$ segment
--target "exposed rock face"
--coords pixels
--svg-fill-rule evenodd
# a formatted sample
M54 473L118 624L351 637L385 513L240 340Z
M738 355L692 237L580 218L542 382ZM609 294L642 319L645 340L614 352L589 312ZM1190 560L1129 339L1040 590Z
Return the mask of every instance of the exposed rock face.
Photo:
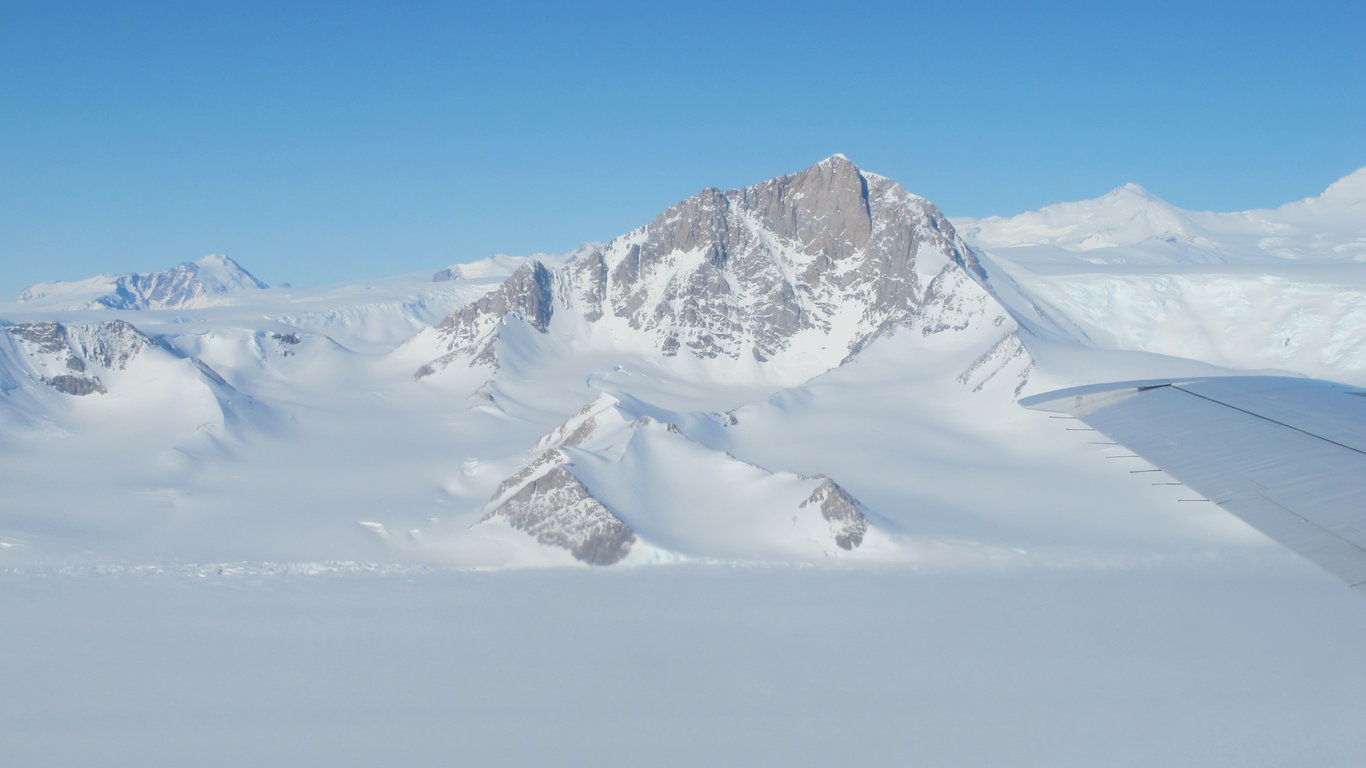
M50 377L45 377L40 380L57 390L66 394L82 396L94 393L107 394L108 390L97 377L86 377L62 374Z
M220 255L210 255L197 261L182 263L166 271L105 276L77 282L52 282L28 286L21 293L17 301L55 304L65 309L113 309L126 310L183 308L202 305L207 298L243 289L263 289L267 287L229 257Z
M834 366L886 326L913 323L917 309L934 298L932 280L978 268L971 254L936 207L883 177L861 171L839 154L803 171L739 190L708 189L667 209L646 226L622 236L552 272L537 263L524 266L500 288L448 318L437 328L440 345L448 352L419 371L426 376L462 358L473 364L495 364L499 319L514 315L544 333L556 318L610 328L603 338L641 337L667 356L687 354L700 358L764 361L803 349L811 375Z
M46 353L50 354L69 351L65 336L65 330L63 326L54 322L36 322L13 326L8 329L10 333L18 339L27 342L33 352Z
M537 458L516 473L504 479L499 485L490 499L487 506L496 507L504 502L513 495L521 491L533 480L566 463L567 459L559 450L548 450L537 456Z
M820 510L823 518L829 523L831 533L837 546L845 550L853 550L861 545L869 525L856 500L831 479L825 477L823 482L816 488L808 499L800 504L803 509L809 505L816 505Z
M611 565L626 557L637 540L636 533L589 493L579 480L562 466L557 467L528 482L486 515L481 521L502 520L512 527L533 536L542 544L568 549L576 559L591 565Z
M71 349L88 363L109 369L122 370L147 347L157 345L154 341L130 324L119 320L90 324L71 325L67 327L66 333Z
M623 422L623 416L615 410L620 403L616 397L608 394L602 394L538 440L534 448L541 451L566 446L580 446L597 434L602 426L602 422L614 415L617 423Z
M415 378L421 378L445 367L458 356L469 356L472 364L494 364L496 357L494 333L505 317L518 317L543 334L548 328L554 311L554 300L551 288L552 275L542 263L532 261L517 269L501 287L446 318L435 328L450 350L446 355L422 367Z
M972 386L973 391L980 391L991 381L999 376L1003 378L1013 376L1015 383L1013 391L1015 396L1019 395L1028 382L1029 374L1033 371L1034 363L1031 355L1015 333L1008 333L1000 341L974 361L970 367L957 376L960 383Z
M156 343L126 322L115 321L69 326L54 322L39 322L14 325L6 329L16 342L35 378L63 393L78 396L107 393L107 389L99 377L88 372L88 368L121 370L145 348Z

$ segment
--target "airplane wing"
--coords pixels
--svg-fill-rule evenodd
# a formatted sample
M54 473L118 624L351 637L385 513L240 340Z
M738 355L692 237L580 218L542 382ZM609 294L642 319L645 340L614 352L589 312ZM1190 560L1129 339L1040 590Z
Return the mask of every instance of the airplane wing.
M1020 401L1025 407L1071 415L1136 453L1198 493L1338 577L1359 593L1366 596L1366 390L1323 381L1267 376L1242 376L1125 382L1078 387L1027 397Z

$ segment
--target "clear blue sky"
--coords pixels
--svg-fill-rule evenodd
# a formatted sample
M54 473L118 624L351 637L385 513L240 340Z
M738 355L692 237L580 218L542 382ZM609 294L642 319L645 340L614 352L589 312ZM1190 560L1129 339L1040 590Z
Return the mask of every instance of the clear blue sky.
M1182 207L1221 210L1273 206L1312 194L1366 162L1366 13L1365 2L1085 2L643 3L69 2L4 0L0 16L0 296L7 301L31 281L158 269L212 252L228 253L267 282L320 283L432 269L494 253L559 252L639 226L669 204L708 186L735 187L796 170L835 152L899 181L953 215L1011 214L1059 201L1092 197L1131 180Z

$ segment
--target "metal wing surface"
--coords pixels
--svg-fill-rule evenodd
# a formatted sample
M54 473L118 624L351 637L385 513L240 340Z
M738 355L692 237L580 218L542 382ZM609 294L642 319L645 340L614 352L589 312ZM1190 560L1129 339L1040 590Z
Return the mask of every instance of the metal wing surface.
M1124 382L1067 389L1021 399L1025 407L1071 415L1134 451L1187 486L1318 565L1366 596L1366 390L1323 381L1266 376L1234 377Z

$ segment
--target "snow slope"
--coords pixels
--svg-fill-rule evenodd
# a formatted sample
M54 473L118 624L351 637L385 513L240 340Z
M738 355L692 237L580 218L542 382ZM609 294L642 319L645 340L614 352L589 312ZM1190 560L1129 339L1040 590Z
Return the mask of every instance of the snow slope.
M601 243L589 242L566 254L555 254L537 253L530 256L515 256L503 254L497 254L471 262L455 264L436 272L432 278L433 282L466 279L506 278L524 265L534 261L556 268L602 247Z
M1061 204L1009 218L956 221L966 237L980 252L994 291L1018 320L1040 335L1099 350L1142 351L1203 361L1230 368L1287 372L1355 383L1366 383L1366 172L1364 168L1329 186L1322 195L1268 210L1221 214L1180 210L1131 184L1095 200Z

